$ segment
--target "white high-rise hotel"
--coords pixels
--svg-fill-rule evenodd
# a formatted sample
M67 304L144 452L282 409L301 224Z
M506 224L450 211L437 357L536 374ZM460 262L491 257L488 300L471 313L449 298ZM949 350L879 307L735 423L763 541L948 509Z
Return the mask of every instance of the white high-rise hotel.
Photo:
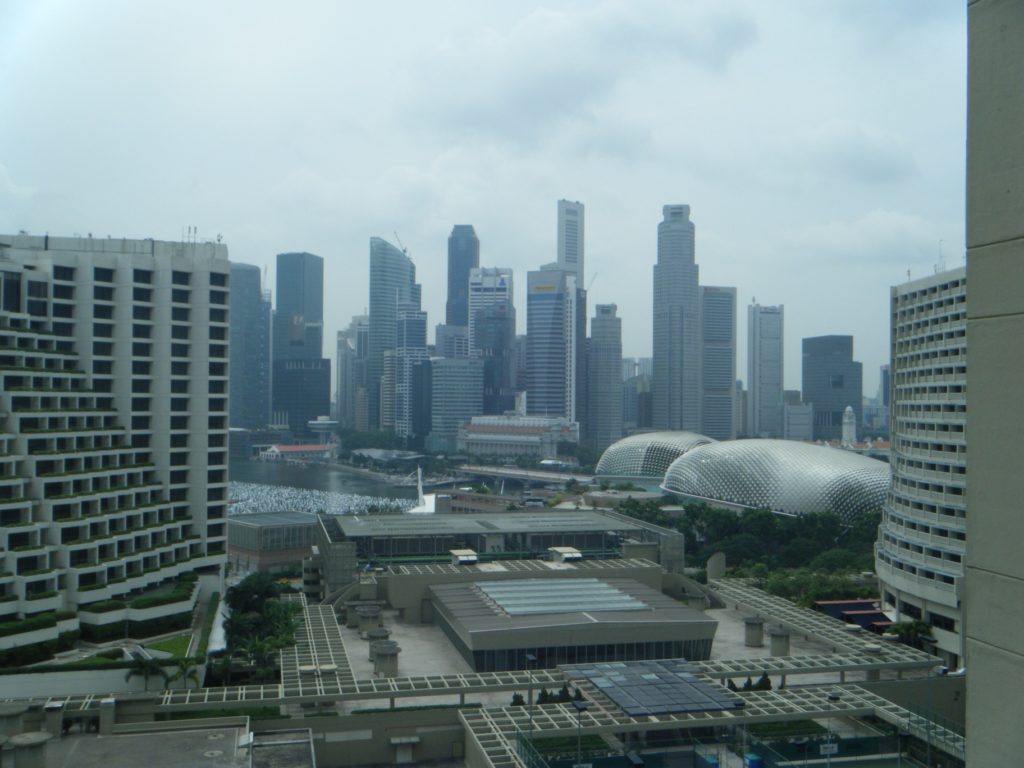
M0 235L0 572L0 621L53 609L78 613L51 633L117 621L147 621L182 611L181 604L133 609L130 599L119 612L82 613L90 604L129 596L183 572L209 567L214 573L225 561L227 494L229 263L223 244Z
M894 287L891 296L891 392L890 409L892 484L883 515L876 552L876 565L884 606L900 621L920 620L930 624L936 651L952 670L960 666L965 652L961 605L962 600L967 520L966 496L967 450L965 435L967 400L967 305L965 268L959 268Z

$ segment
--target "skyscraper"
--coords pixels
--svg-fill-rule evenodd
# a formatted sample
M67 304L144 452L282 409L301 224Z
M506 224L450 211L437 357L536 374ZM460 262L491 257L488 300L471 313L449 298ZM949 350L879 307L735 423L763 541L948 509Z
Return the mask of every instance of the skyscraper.
M951 670L962 666L964 647L961 607L964 555L970 544L963 535L967 519L967 446L965 434L967 415L967 292L966 269L958 268L894 287L891 292L891 368L894 380L891 437L892 486L886 502L876 550L876 565L885 609L894 613L897 621L924 621L931 625L937 653Z
M847 405L853 408L859 426L862 422L862 363L853 360L853 336L831 335L803 339L802 358L802 400L813 405L814 432L812 437L816 440L837 440L841 438L843 414Z
M653 292L653 348L652 417L654 427L660 429L700 431L700 348L699 271L695 263L694 226L689 217L689 205L665 205L663 209L663 220L658 227L657 263L654 267Z
M585 288L584 279L584 203L564 200L559 200L557 206L557 262L558 268L571 273L576 277L576 286L581 289Z
M0 475L4 480L2 569L8 577L0 588L9 618L67 610L59 631L102 631L106 614L83 612L90 604L129 597L191 570L222 568L226 561L229 316L230 267L226 247L220 244L0 235ZM180 602L134 609L130 597L122 609L127 622L171 618L182 610ZM12 636L11 643L57 640L58 628Z
M493 303L476 310L475 336L477 346L474 353L484 360L484 388L483 415L500 415L515 408L516 384L516 356L515 311L511 303Z
M595 450L602 450L623 436L622 331L621 320L617 315L617 305L595 305L594 316L591 321L591 334L588 344L587 364L588 368L587 384L588 400L587 414L588 418L587 441Z
M230 426L235 428L256 429L264 427L269 423L271 372L271 325L272 313L269 292L261 291L261 271L254 265L232 263L230 267L230 350Z
M755 303L748 306L748 367L747 390L747 435L753 437L778 438L782 436L784 356L783 340L784 336L784 306L762 306Z
M560 416L576 421L577 417L578 311L578 294L575 275L560 269L556 263L528 273L527 314L527 410L529 415Z
M415 266L407 254L381 238L373 237L370 241L369 291L370 295L368 341L367 382L369 397L369 420L371 429L380 429L382 424L391 424L393 414L381 412L381 379L384 372L384 353L395 348L398 305L405 302L420 305L420 286L416 282Z
M396 340L394 361L395 369L395 405L394 428L396 435L408 441L414 436L413 415L414 392L413 387L413 369L415 365L427 359L426 331L427 313L420 310L418 301L398 304L396 326Z
M349 327L337 333L336 386L336 397L339 425L344 429L366 430L366 362L368 351L368 333L369 319L366 314L352 317Z
M483 361L478 358L433 358L430 362L431 408L430 433L427 439L427 449L436 452L449 452L455 450L459 427L474 416L481 415L483 403Z
M735 287L700 286L701 329L700 382L700 433L718 440L735 439L736 300L736 291Z
M320 359L323 353L323 259L313 254L302 252L278 253L276 272L276 304L273 327L273 360L279 360L303 358L310 359Z
M273 354L272 399L273 422L287 424L295 434L309 436L308 423L330 411L330 363L323 356L323 259L313 254L300 252L277 254L277 279L276 306L273 323Z
M505 268L485 268L473 268L469 274L468 287L468 333L470 349L474 349L476 345L474 336L477 313L486 307L498 304L505 305L509 307L513 307L513 273L511 269ZM514 320L514 310L511 314Z
M470 272L473 268L479 267L480 243L472 225L455 225L448 240L448 292L445 321L448 326L467 326L469 322L468 288Z

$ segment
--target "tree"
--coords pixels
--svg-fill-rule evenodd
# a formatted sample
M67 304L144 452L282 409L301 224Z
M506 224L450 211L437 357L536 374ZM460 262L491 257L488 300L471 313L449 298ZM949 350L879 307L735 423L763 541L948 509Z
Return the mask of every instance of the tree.
M551 701L551 694L546 690L548 689L542 687L538 693L536 702L538 705L550 703Z
M148 683L151 677L162 677L166 685L168 677L158 659L149 657L137 656L133 656L132 663L125 676L126 682L135 676L142 676L144 679L144 690L148 691Z
M726 687L731 691L738 691L737 687L733 680L731 678L727 679Z
M517 692L515 692L512 697L511 706L524 706L526 702L521 694Z
M229 588L225 595L225 602L233 613L261 613L265 604L279 595L280 587L274 575L266 572L259 572L250 575L236 585Z
M190 680L194 682L196 687L200 687L200 682L198 672L198 668L190 657L180 658L175 660L176 669L167 680L171 683L182 679L184 688L187 689Z
M751 691L753 688L753 681L749 676L744 683L741 690L746 691Z

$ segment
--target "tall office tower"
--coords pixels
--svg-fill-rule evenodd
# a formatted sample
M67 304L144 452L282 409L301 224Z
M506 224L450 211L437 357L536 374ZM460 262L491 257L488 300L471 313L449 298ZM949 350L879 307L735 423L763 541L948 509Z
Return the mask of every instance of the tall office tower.
M308 438L312 435L308 423L330 412L330 362L323 357L323 259L313 253L278 253L276 278L277 290L273 324L272 409L274 422L287 424L294 434Z
M475 337L476 315L486 307L498 304L511 308L513 304L513 271L507 268L485 268L471 269L468 286L468 334L470 350L476 348ZM514 311L510 314L514 318Z
M459 427L474 416L481 415L483 406L483 361L478 358L433 358L430 362L431 406L430 431L426 441L427 448L434 452L451 452L456 450L456 441Z
M319 417L328 415L330 411L331 364L328 358L297 358L274 361L273 408L275 414L283 415L283 420L295 435L307 440L315 436L308 424Z
M528 273L527 313L527 411L529 415L564 417L576 422L577 416L577 367L579 354L578 347L578 293L575 276L552 264Z
M437 356L446 357L466 357L470 355L470 347L467 327L442 324L438 324L435 329L435 348Z
M961 593L965 548L967 459L965 433L967 396L967 299L966 269L959 268L894 287L891 292L891 368L894 382L891 433L892 486L886 502L876 550L876 565L885 609L896 613L896 621L922 620L930 624L936 652L952 670L962 666L965 645L962 632Z
M381 406L381 381L384 371L384 352L395 348L395 332L398 303L409 303L420 304L421 290L417 283L415 266L406 253L380 238L374 237L370 241L370 260L369 291L370 295L367 374L367 384L369 395L369 421L372 429L388 428L393 418L393 410Z
M414 436L413 417L414 392L413 385L413 367L427 358L426 330L427 320L427 313L420 310L418 303L411 302L399 304L396 325L396 342L394 358L395 373L394 398L395 405L394 428L396 435L406 440L407 447Z
M90 604L137 594L188 570L218 573L225 563L228 446L229 266L226 246L211 243L191 244L147 240L66 238L0 235L0 507L0 566L7 576L0 585L5 615L10 619L48 611L81 611ZM95 613L81 614L25 636L10 635L7 643L55 641L59 630L101 630ZM183 610L179 602L144 608L125 607L127 621L165 619Z
M690 210L688 205L665 205L663 209L663 220L658 226L658 251L653 273L653 372L652 390L653 424L657 429L700 431L700 379L699 375L700 349L699 272L694 253L694 224L689 220Z
M476 344L475 355L484 360L484 384L483 415L499 415L514 409L516 396L516 356L515 311L511 303L493 303L476 310L475 340Z
M762 306L755 303L748 306L748 329L747 428L746 435L767 438L777 438L782 436L782 425L784 353L784 306Z
M259 267L233 262L230 267L230 369L232 373L229 388L230 427L259 430L269 424L270 408L271 360L271 322L272 314L269 293L261 290L261 275Z
M744 388L742 380L737 380L735 387L734 430L737 436L744 437L748 436L747 419L747 411L748 393Z
M718 440L727 440L736 438L735 423L736 342L736 291L735 287L700 286L701 323L700 392L701 433Z
M559 200L557 206L557 262L558 268L571 273L576 277L577 287L584 287L584 234L585 230L584 203L564 200Z
M336 383L336 398L339 426L344 429L359 429L361 407L365 410L366 392L366 361L368 345L368 331L369 319L367 315L352 316L348 329L337 332Z
M852 406L859 426L862 422L862 363L853 360L853 336L832 335L802 339L802 402L812 404L814 421L813 440L837 440L841 438L843 414L847 406Z
M323 352L323 258L313 254L300 252L278 254L276 272L276 309L274 313L272 354L275 361L289 359L321 359Z
M517 334L515 342L515 346L516 352L515 356L516 366L515 389L519 392L525 393L528 388L528 349L527 336L524 334Z
M966 433L971 455L967 502L970 515L967 524L968 547L963 598L967 664L967 766L1013 765L1024 751L1024 731L1015 701L1024 687L1024 625L1020 608L1024 603L1024 560L1019 553L1024 531L1021 501L1024 496L1024 474L1020 470L1020 448L1024 425L1018 385L1024 371L1024 220L1024 135L1020 130L1024 99L1020 76L1024 68L1024 5L982 0L968 3L967 214L967 270L971 293L968 321L970 365L970 414Z
M447 325L467 327L469 313L468 296L468 286L471 269L479 267L480 243L472 225L455 225L448 240L448 292L445 321Z
M890 399L891 395L890 391L891 383L890 371L891 371L890 365L885 364L880 367L880 375L879 398L881 405L888 409L890 404Z
M591 334L588 344L587 366L588 418L587 441L595 449L602 450L623 436L623 384L621 374L622 352L622 333L621 320L617 315L617 305L596 305L594 316L591 321Z

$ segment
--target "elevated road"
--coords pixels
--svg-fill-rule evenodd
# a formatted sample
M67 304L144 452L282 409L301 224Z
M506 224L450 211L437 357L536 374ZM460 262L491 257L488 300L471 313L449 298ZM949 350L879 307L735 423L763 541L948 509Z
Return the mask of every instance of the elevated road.
M561 484L571 481L575 481L581 484L587 484L594 480L594 475L579 474L564 472L553 472L513 467L504 467L481 465L464 465L458 468L458 472L477 477L487 477L516 480L522 482Z

